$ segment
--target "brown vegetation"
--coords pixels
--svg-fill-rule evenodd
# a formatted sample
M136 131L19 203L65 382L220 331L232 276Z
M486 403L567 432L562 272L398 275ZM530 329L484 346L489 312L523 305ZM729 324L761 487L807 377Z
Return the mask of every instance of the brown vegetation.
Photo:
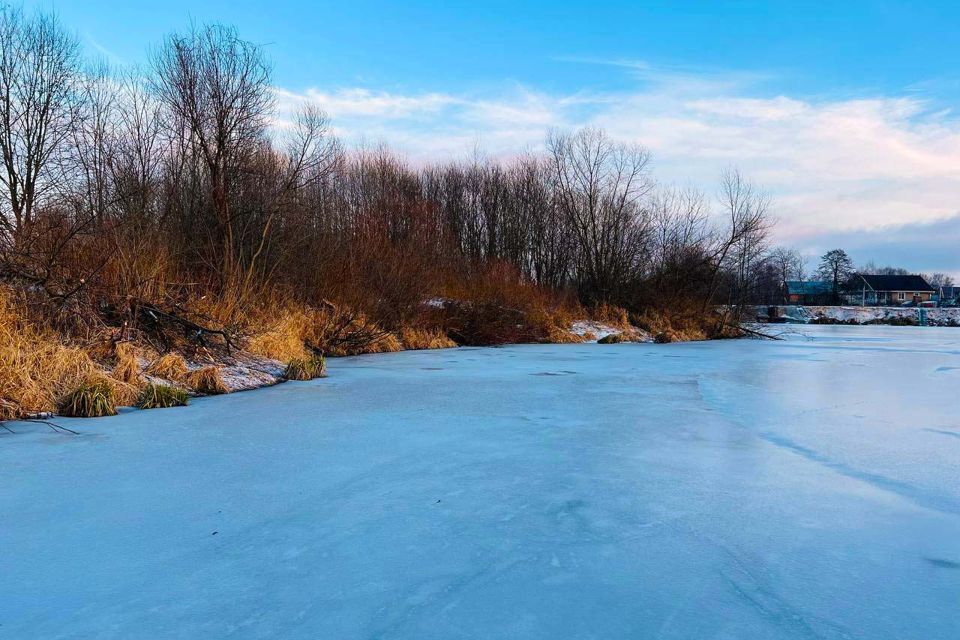
M133 346L129 343L122 342L116 344L115 350L116 358L116 363L112 371L112 377L115 379L131 385L138 386L141 384L140 373L140 365Z
M167 353L151 362L147 368L146 373L152 376L163 379L173 381L181 381L185 377L189 370L186 361L181 354L174 353Z
M212 395L228 393L229 389L224 382L221 376L219 367L213 366L208 366L190 371L183 377L183 381L186 386L195 392L206 395Z
M408 350L420 350L439 349L456 347L458 345L444 333L437 329L424 329L405 327L399 331L399 338L403 349Z
M65 344L60 337L48 329L40 327L27 319L24 306L16 300L8 290L0 286L0 386L4 402L0 406L0 418L9 419L39 412L53 411L61 397L80 385L84 380L96 372L96 366L83 349Z

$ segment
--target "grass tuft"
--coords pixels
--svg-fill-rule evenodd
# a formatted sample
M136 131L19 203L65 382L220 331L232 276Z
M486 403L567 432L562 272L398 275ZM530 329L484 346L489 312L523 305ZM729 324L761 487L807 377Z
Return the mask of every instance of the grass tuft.
M114 403L113 388L107 379L92 379L82 384L64 396L58 405L57 411L60 415L68 417L99 417L116 415L116 409Z
M301 381L319 378L326 377L326 368L325 357L318 355L312 355L311 357L305 358L297 358L290 360L283 374L287 380L296 380Z
M554 324L548 326L546 336L545 342L552 344L574 344L584 342L587 338L574 333L566 328Z
M154 383L149 383L141 393L137 403L138 408L143 409L166 408L180 406L186 406L188 403L188 394L182 389L174 386Z
M189 388L198 393L206 395L212 395L228 393L230 391L224 382L221 376L219 367L213 366L209 366L188 372L184 377L183 381Z

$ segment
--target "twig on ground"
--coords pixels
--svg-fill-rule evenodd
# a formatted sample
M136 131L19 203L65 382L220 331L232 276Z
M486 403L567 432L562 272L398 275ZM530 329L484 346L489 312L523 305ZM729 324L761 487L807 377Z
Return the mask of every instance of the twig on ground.
M776 340L780 340L784 339L777 335L773 335L749 329L741 325L731 325L726 325L732 328L754 336L766 339Z
M46 420L38 419L30 419L29 418L21 421L35 423L44 424L48 426L56 432L67 432L73 435L80 435L79 432L70 429Z

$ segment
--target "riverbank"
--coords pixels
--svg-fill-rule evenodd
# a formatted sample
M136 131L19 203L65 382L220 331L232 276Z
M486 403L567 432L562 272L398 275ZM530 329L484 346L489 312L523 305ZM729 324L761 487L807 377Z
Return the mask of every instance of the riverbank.
M580 307L549 306L537 300L520 308L436 299L426 300L418 314L419 325L388 331L351 309L328 304L320 310L289 304L247 314L245 328L233 330L225 324L206 328L181 309L178 316L153 308L133 312L143 318L141 327L101 325L85 337L54 330L49 319L35 312L10 289L0 288L0 421L56 415L91 417L113 414L119 406L154 408L189 402L189 397L233 392L269 386L288 380L302 380L326 376L325 357L454 347L465 344L620 342L654 341L651 334L631 324L625 311L609 306L597 307L590 316L577 316Z

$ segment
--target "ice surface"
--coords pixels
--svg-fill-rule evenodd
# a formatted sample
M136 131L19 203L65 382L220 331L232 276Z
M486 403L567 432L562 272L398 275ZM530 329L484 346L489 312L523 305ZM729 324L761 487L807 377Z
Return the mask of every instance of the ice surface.
M136 412L99 420L61 420L82 436L58 435L39 425L14 424L15 435L0 435L0 638L240 639L469 638L773 638L960 639L960 329L820 326L800 328L782 343L748 340L682 344L560 345L397 353L329 361L331 378L194 401L186 408Z

